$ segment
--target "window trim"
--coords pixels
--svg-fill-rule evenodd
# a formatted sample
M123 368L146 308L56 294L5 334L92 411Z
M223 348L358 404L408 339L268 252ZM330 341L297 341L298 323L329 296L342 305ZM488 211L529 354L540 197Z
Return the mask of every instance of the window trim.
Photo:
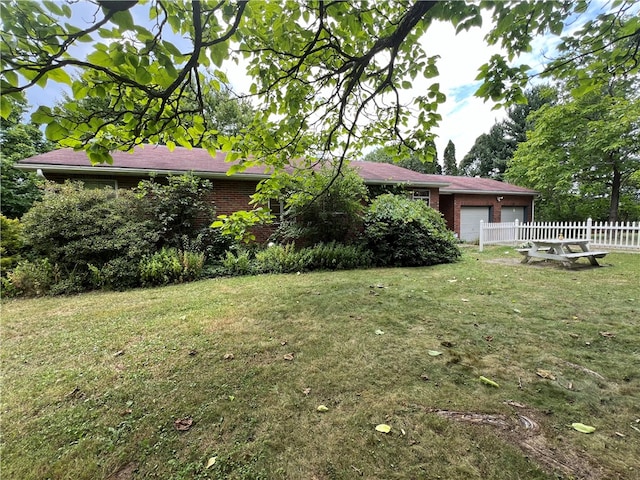
M421 188L423 189L413 189L411 193L412 195L412 199L415 200L424 201L428 207L429 205L430 207L430 202L431 190L426 188ZM423 194L426 192L426 195Z

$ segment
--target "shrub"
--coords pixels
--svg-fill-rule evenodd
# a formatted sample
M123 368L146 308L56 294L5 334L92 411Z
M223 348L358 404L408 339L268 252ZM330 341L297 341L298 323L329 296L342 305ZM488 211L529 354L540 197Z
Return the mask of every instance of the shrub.
M289 243L294 242L299 245L310 245L336 241L345 243L353 239L361 231L364 203L367 199L367 190L362 179L355 170L344 167L338 175L331 169L323 169L313 175L291 176L285 179L285 204L288 211L284 220L270 240L280 243Z
M385 194L376 198L369 207L364 217L364 238L373 254L375 263L382 266L420 266L454 262L461 256L453 233L449 231L440 213L429 207L424 202L412 200L405 196Z
M0 214L0 273L4 276L12 267L16 265L21 258L21 253L23 249L24 242L23 237L23 227L18 219L10 219Z
M141 181L136 190L136 194L140 200L143 200L147 220L152 222L154 231L158 233L158 247L164 246L177 248L181 247L180 243L184 235L193 240L199 234L202 226L211 224L215 215L215 210L211 201L207 198L212 189L212 185L210 181L196 177L191 174L176 176L168 176L165 184L153 178Z
M12 296L40 296L48 293L53 285L60 280L58 269L51 264L48 259L39 259L35 261L23 261L18 264L13 271L9 272L6 279L2 282L3 293Z
M144 285L164 285L176 282L181 278L183 267L177 250L172 248L162 248L161 250L149 256L142 259L140 263L140 277Z
M235 254L231 251L227 251L226 255L222 261L222 264L224 268L224 273L230 275L246 275L254 272L254 266L248 251L242 250Z
M329 270L336 270L360 268L371 266L372 257L371 252L360 246L354 245L345 245L332 242L327 244L319 244L314 246L296 250L294 244L288 244L284 246L276 245L271 246L257 253L255 257L257 271L264 273L288 273L300 271Z
M178 254L182 267L181 281L192 281L202 277L205 260L205 254L201 252L196 252L184 250L179 250Z
M271 245L264 249L256 253L255 257L257 271L264 273L282 273L295 272L302 269L300 263L301 259L301 255L295 248L295 244L291 243L284 246L280 245Z

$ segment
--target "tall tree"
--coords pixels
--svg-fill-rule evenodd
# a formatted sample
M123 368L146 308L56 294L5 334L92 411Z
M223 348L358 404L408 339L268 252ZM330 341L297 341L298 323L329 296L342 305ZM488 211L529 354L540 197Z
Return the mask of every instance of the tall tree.
M526 90L524 94L526 99L526 103L513 105L507 109L507 119L495 123L491 128L488 134L483 134L478 137L471 149L461 161L460 170L463 175L486 177L502 180L509 161L512 157L518 144L526 140L526 132L532 128L532 117L530 113L537 110L544 104L554 102L557 94L555 89L546 85L539 85Z
M456 158L455 145L450 139L445 148L443 159L443 174L448 175L458 175L459 172Z
M635 17L627 22L624 18L611 24L605 17L597 17L590 27L576 32L575 37L567 38L559 47L566 59L580 58L580 64L570 72L560 70L555 74L564 87L565 93L556 106L545 106L533 115L534 126L526 142L520 144L509 167L508 176L523 182L543 192L541 206L567 217L591 208L591 216L600 216L616 222L619 218L621 199L624 194L639 195L633 188L634 179L640 167L640 76L636 63L624 63L621 71L619 59L625 58L629 50L637 51L640 47L640 19ZM607 38L594 37L593 31L598 29L601 23L610 28ZM608 203L607 212L599 215L595 206L604 201ZM594 42L601 42L602 46L597 55L591 50ZM611 39L626 37L617 43Z
M11 101L12 112L0 125L0 148L1 168L0 177L1 213L9 218L20 218L41 196L37 178L35 174L19 170L14 166L17 161L24 158L51 150L53 146L43 138L42 131L34 125L22 123L22 118L27 107L26 103L22 101Z
M433 156L431 161L423 161L416 155L411 155L398 160L394 157L393 152L389 153L388 149L380 148L374 150L365 155L364 160L373 162L384 163L394 163L401 167L418 172L426 174L442 174L442 168L438 160L435 143L432 144L433 150Z
M640 170L640 99L627 89L616 89L617 95L608 95L605 90L610 87L603 85L603 90L575 99L571 97L554 106L545 106L534 114L535 125L526 142L519 144L506 174L507 178L540 191L542 196L538 204L538 213L550 220L577 220L589 216L599 219L618 220L620 201L634 174ZM640 87L636 82L634 89ZM602 205L604 200L609 205Z
M95 115L78 125L56 117L48 108L40 107L32 119L46 125L46 137L65 146L85 149L93 162L109 161L111 149L127 150L143 142L189 145L199 144L213 152L220 148L230 153L229 159L245 158L238 168L261 162L275 171L285 168L291 158L308 158L308 162L331 161L340 169L350 156L372 142L397 145L399 149L422 156L433 137L432 131L440 119L437 109L445 100L437 78L437 56L429 56L418 41L434 22L445 21L460 31L481 25L484 18L491 18L491 30L485 38L488 45L500 45L506 53L494 55L480 70L478 96L501 104L521 100L529 67L511 64L519 54L530 50L534 36L547 33L562 34L565 20L571 18L570 30L588 21L586 0L567 2L508 1L502 2L288 2L266 1L174 2L155 0L147 2L96 0L94 14L73 16L73 10L88 4L11 0L0 3L2 23L0 47L0 114L8 114L7 99L37 85L58 82L70 85L74 99L93 96L110 98L109 107L123 113L121 124ZM253 81L249 89L260 111L245 135L227 135L207 127L203 115L205 94L229 82L222 68L225 61L238 62L244 57ZM605 13L608 23L617 22L625 12L638 10L634 1L608 2ZM638 50L632 49L616 59L618 70L637 63ZM589 24L589 35L593 41L611 30L606 22ZM400 92L418 84L423 92L408 107ZM631 22L614 42L640 33L640 24ZM591 52L604 51L604 45L591 41ZM557 69L572 67L573 60L552 66ZM268 189L272 191L278 178L275 174ZM78 48L81 42L92 42L89 48ZM190 103L188 92L195 94L196 104ZM133 20L147 16L144 26ZM204 72L211 72L211 81L205 82ZM298 168L309 167L298 161Z

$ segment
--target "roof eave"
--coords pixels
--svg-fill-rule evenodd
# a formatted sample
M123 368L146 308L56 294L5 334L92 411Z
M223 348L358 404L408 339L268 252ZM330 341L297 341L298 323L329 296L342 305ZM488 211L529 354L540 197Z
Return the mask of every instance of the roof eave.
M444 188L440 190L440 194L476 194L499 195L510 195L531 196L535 196L540 193L536 191L524 191L520 192L499 190L482 190L460 189L452 189Z
M388 180L382 180L376 179L374 180L364 179L365 184L370 185L400 185L413 187L430 188L439 188L446 187L449 183L423 182L410 181Z
M271 177L267 174L257 174L237 173L233 175L229 175L225 172L212 172L193 170L144 169L117 167L68 166L45 164L17 164L16 168L23 170L32 171L42 170L45 173L82 174L89 173L93 175L100 174L106 175L131 176L148 176L152 174L161 175L181 175L186 173L190 173L203 178L233 179L246 181L261 180Z

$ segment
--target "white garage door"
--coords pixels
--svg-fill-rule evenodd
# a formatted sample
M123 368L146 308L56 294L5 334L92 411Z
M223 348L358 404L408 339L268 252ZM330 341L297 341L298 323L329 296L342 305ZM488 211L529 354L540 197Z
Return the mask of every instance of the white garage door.
M501 222L513 222L517 219L521 223L525 222L525 207L502 207L501 212Z
M490 207L461 207L460 214L460 240L472 242L479 240L480 221L489 222Z

